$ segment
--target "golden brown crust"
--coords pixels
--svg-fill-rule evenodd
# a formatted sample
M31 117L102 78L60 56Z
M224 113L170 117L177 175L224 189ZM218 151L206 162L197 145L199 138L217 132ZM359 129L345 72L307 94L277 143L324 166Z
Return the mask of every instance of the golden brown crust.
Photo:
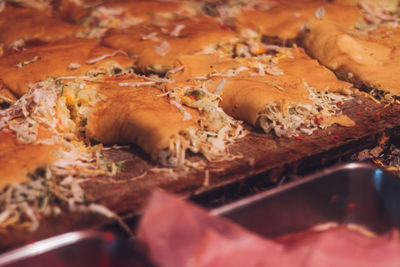
M218 44L227 43L235 37L235 33L230 28L222 28L220 24L217 20L206 17L196 17L198 18L179 20L162 27L140 25L124 30L114 30L104 38L104 44L111 47L124 50L133 55L138 56L137 65L140 70L145 72L148 66L162 65L172 66L176 58L180 54L192 54L200 51L209 46L213 47ZM173 33L177 26L183 27L175 37ZM153 34L156 38L150 38L149 34Z
M57 146L56 146L25 144L18 144L14 136L0 132L0 189L9 184L14 183L21 183L29 180L28 174L35 171L38 168L44 167L52 163L56 158Z
M107 1L101 5L95 6L95 2L91 4L92 8L90 8L90 4L86 3L78 7L75 3L68 3L74 0L62 0L67 3L61 5L59 12L64 16L68 16L69 13L81 13L81 15L91 9L88 15L82 19L82 15L77 17L85 25L94 30L88 35L93 36L101 35L109 29L125 29L133 26L142 24L151 25L165 25L172 21L184 18L194 17L200 14L201 4L192 1L166 0L159 1L153 0L144 0L126 1L122 0L116 1ZM87 0L86 2L94 2L97 0ZM76 22L76 15L74 14L73 17Z
M184 65L183 70L169 76L179 84L173 84L167 85L168 89L178 86L187 85L189 81L202 77L209 78L207 85L208 90L212 92L218 87L222 80L221 76L235 69L246 68L233 77L224 76L225 82L222 92L222 100L220 104L226 113L232 116L236 119L243 120L256 127L258 126L258 121L259 113L265 110L266 106L273 103L280 105L283 109L289 105L293 106L299 104L309 103L309 93L304 82L308 85L320 91L342 92L348 93L348 89L353 86L349 83L338 80L333 73L305 54L303 50L297 47L290 49L285 49L281 54L274 58L278 68L282 73L274 75L266 74L259 76L254 76L258 72L257 65L267 61L253 59L224 57L216 54L210 55L182 55L178 57L176 65ZM351 122L347 121L347 118L336 118L329 121L330 122L349 126Z
M234 59L229 57L221 56L217 54L197 55L193 55L183 54L178 56L175 65L176 67L183 66L185 67L182 70L168 76L176 82L183 82L188 81L197 77L206 77L212 73L225 73L229 70L233 68L237 68L243 66L247 66L249 61L247 59L239 58ZM249 74L246 72L246 76Z
M0 103L7 102L5 103L10 102L6 100L9 100L14 101L18 99L13 95L11 91L6 88L3 88L0 80Z
M243 67L247 67L248 69L239 73L236 77L225 77L225 84L222 91L222 100L220 104L224 111L228 114L239 120L243 120L252 125L257 127L258 114L265 109L268 104L275 103L283 105L308 102L308 92L301 78L291 74L275 75L251 76L251 72L258 72L251 66L252 60L244 59L235 59L213 55L183 55L178 58L178 61L185 66L182 72L172 76L178 82L183 82L199 76L208 76L213 73L225 74L229 69ZM215 77L208 82L208 88L212 93L222 81L222 77ZM172 88L173 84L167 87Z
M0 44L4 44L7 47L15 41L22 40L29 40L36 39L46 41L58 39L65 37L74 36L78 31L82 29L80 26L67 23L61 20L49 16L45 13L32 8L23 8L8 6L6 6L4 11L0 13Z
M188 128L197 128L198 112L186 107L186 110L192 114L192 119L184 121L184 117L177 107L169 103L166 97L160 97L161 91L150 86L119 86L118 83L127 83L144 82L147 80L134 76L121 78L119 77L106 79L104 83L93 83L98 85L99 93L105 96L105 100L101 101L96 104L92 113L88 120L86 128L88 137L92 138L106 144L126 144L133 143L138 145L155 160L157 159L161 150L169 148L172 138Z
M90 2L99 2L97 1L90 1L87 4L88 1L81 1L84 2L84 6L77 4L75 1L71 0L62 0L57 9L57 13L59 14L61 18L69 22L74 23L78 23L85 17L90 14L90 9L85 7L87 6L85 5L91 4Z
M309 32L305 33L303 40L304 45L309 53L320 61L324 65L341 75L344 79L353 80L355 76L365 85L370 88L376 88L388 92L393 95L398 95L400 92L400 76L396 74L400 73L400 66L398 63L400 59L400 50L398 49L400 42L400 31L397 29L389 29L382 31L379 29L373 32L368 33L349 31L334 23L323 21L318 21L314 20L309 23Z
M302 48L295 48L290 50L293 57L287 57L279 60L278 64L280 69L286 74L292 75L300 78L310 86L316 89L321 91L325 91L347 93L348 89L352 87L352 84L344 81L339 80L331 71L322 65L316 60L311 58L306 54Z
M333 2L336 4L346 5L353 6L357 6L359 2L359 0L334 0Z
M333 20L348 28L354 28L357 22L361 19L362 13L357 7L329 3L321 1L310 1L304 0L302 1L286 1L279 4L266 11L252 10L244 11L236 17L238 27L243 28L249 28L259 32L266 36L277 37L282 40L294 40L299 37L302 27L307 21L309 18L314 17L317 8L322 7L324 8L324 13L323 20Z
M264 111L267 105L272 103L276 103L283 107L290 104L308 103L308 93L306 88L298 78L286 75L279 77L273 77L269 76L261 77L254 77L250 79L244 79L240 78L227 80L222 96L222 100L220 104L224 111L236 119L243 120L256 127L259 127L258 120L260 112ZM265 83L265 81L272 82L275 84L284 88L283 90L279 89L275 86Z
M199 11L197 6L195 3L188 1L166 1L144 0L127 1L121 0L104 4L103 7L107 9L118 10L121 12L116 17L117 19L112 21L109 27L114 28L118 28L132 26L140 24L163 24L176 19L187 17L192 17L198 15Z
M94 59L106 54L112 54L116 50L97 45L97 41L88 39L84 40L72 39L63 39L55 42L40 46L32 47L20 52L10 54L0 58L0 76L5 86L11 90L17 96L21 96L29 89L29 85L41 80L45 79L50 76L54 77L67 76L80 76L85 75L89 70L105 68L110 64L118 63L121 67L125 68L133 66L135 60L128 57L120 53L114 56L99 61L92 64L87 64L88 60ZM21 62L26 62L34 59L36 56L38 59L32 63L17 67ZM78 68L71 68L70 63L79 63Z
M340 92L342 93L347 91L346 89L351 88L352 84L338 79L329 69L318 63L318 61L309 57L302 48L295 47L290 49L286 49L288 55L277 58L277 66L283 73L277 76L278 78L282 75L287 75L297 77L299 82L305 82L310 86L318 90L323 91ZM176 65L184 65L183 70L169 76L177 82L183 82L197 77L204 76L214 73L226 73L231 69L236 69L240 67L246 67L250 70L239 72L238 77L249 77L251 71L257 72L256 66L257 60L253 59L224 57L215 54L209 55L180 55L177 59Z

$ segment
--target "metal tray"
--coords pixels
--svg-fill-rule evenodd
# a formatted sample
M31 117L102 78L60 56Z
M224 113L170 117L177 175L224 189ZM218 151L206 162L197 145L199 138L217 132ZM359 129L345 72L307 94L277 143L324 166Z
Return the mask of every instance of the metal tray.
M400 229L400 179L395 177L371 164L363 163L349 163L343 165L332 167L312 175L303 177L297 181L237 201L211 211L212 214L223 216L261 235L271 238L290 233L307 229L317 224L327 222L354 223L364 226L377 233L384 233L395 227ZM79 231L65 234L40 241L0 255L0 266L42 266L45 262L55 266L152 266L138 247L138 240L120 240L114 234L95 231Z
M71 232L39 241L8 252L0 255L0 267L16 267L27 266L32 267L51 266L56 267L60 266L89 267L101 266L105 267L110 266L126 266L149 267L153 266L140 250L136 247L134 243L127 240L120 239L111 232L101 232L93 230Z
M348 163L343 165L332 167L301 179L295 182L272 189L212 210L212 214L223 216L263 236L273 238L277 236L307 229L317 224L328 222L349 223L359 224L379 234L385 233L393 228L400 228L400 179L393 176L389 173L377 168L376 166L365 163Z

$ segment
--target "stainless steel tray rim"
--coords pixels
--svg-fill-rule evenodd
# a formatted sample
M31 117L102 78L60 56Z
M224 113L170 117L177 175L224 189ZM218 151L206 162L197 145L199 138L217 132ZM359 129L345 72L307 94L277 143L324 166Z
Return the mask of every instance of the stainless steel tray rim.
M325 178L320 176L324 176L326 177L330 174L336 172L340 170L350 170L364 168L373 168L382 173L382 169L377 166L370 163L362 162L352 162L348 163L340 164L316 172L310 175L305 178L299 178L298 180L285 184L279 186L265 191L228 204L221 207L216 208L210 211L210 214L216 216L224 213L229 210L242 206L246 203L251 202L256 202L259 200L278 194L287 190L309 182L318 179L323 179Z
M60 248L73 244L81 240L96 237L101 235L100 231L92 230L84 230L80 231L70 232L56 236L52 237L29 244L22 247L11 250L0 255L0 266L6 265L10 264L51 251Z

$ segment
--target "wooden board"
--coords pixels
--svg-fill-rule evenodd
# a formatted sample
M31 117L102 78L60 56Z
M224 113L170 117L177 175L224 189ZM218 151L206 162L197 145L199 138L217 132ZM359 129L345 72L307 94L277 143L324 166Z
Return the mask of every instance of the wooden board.
M328 161L353 153L376 144L378 139L383 135L395 136L400 135L400 106L386 108L382 105L378 105L366 98L361 97L343 105L344 112L356 122L356 126L348 128L337 126L318 131L310 136L305 136L300 140L293 138L278 138L265 134L260 131L253 131L230 148L233 154L241 155L241 158L231 161L208 163L204 171L191 170L187 172L183 171L171 174L167 172L149 172L141 177L145 171L155 166L148 163L146 156L134 149L112 156L116 160L126 159L127 170L110 181L106 179L90 181L83 185L86 193L90 200L103 204L120 213L131 211L137 211L145 200L148 192L157 187L186 196L199 193L234 182L238 181L255 174L264 173L264 179L273 180L288 174L295 174L302 171L324 165ZM209 170L209 186L204 187L205 170Z
M385 107L377 104L365 97L359 97L342 105L343 111L356 122L356 126L349 128L334 126L323 130L319 130L310 136L305 136L300 140L293 138L278 138L254 130L231 147L231 152L241 157L231 161L217 162L208 163L204 170L192 170L173 172L169 170L158 172L150 170L157 167L138 147L133 147L120 151L111 150L106 153L115 161L126 160L123 172L112 178L108 177L103 177L90 180L82 185L89 199L104 205L124 216L130 216L140 211L150 192L155 188L159 188L179 194L183 197L195 196L227 186L233 183L244 182L249 179L259 184L275 182L284 175L301 173L323 166L328 162L375 145L382 136L400 137L400 106L393 106ZM0 249L10 248L23 244L27 240L32 241L58 233L74 230L102 223L101 219L83 215L73 215L67 214L56 219L50 219L34 234L13 231L6 233L0 233ZM206 171L209 171L209 184L205 186ZM203 160L197 156L189 156L192 161ZM58 227L53 227L50 222L56 223ZM79 216L83 216L80 222Z

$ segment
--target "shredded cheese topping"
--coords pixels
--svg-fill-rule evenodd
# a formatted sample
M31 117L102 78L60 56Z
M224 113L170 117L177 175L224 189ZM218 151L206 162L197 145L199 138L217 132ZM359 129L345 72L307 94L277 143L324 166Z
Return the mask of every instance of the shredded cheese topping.
M185 27L185 25L181 24L180 24L176 26L170 34L170 35L175 37L179 37L179 36L181 32Z
M307 87L311 104L304 104L300 103L295 105L289 104L284 106L277 103L268 104L265 108L259 115L259 123L261 127L266 133L273 132L279 137L291 137L296 136L300 133L304 133L309 135L319 128L325 128L331 125L324 123L324 117L331 116L339 116L343 113L337 105L337 103L352 99L352 97L327 92L319 91L310 86L305 82L305 86Z
M169 52L171 48L171 47L168 41L161 41L158 45L154 46L154 49L156 53L162 56L166 56Z
M127 56L129 55L124 51L122 50L117 50L114 52L109 54L105 54L96 58L86 61L87 62L85 63L90 65L100 61L107 58L117 56L115 55L121 54Z
M18 63L16 66L17 68L21 68L26 65L33 63L39 60L41 58L38 56L33 57L32 59Z
M166 166L182 167L185 163L185 151L188 149L195 153L201 153L208 161L223 160L227 160L235 158L228 152L228 146L239 138L241 138L247 134L243 127L241 122L235 120L224 112L218 105L221 99L218 93L211 93L206 87L206 83L203 82L196 86L177 87L170 91L165 97L169 97L171 103L180 107L184 105L197 109L202 114L200 121L201 128L197 130L195 129L189 129L172 139L169 151L162 151L159 156L161 163Z
M71 211L95 212L113 218L124 224L117 215L105 207L94 203L89 203L85 198L84 193L79 184L85 181L84 177L103 175L113 175L120 169L120 164L109 161L101 155L102 145L92 146L88 145L81 141L78 133L89 113L91 108L101 97L94 89L82 82L75 81L63 83L56 79L50 78L44 81L34 84L27 93L7 109L0 111L0 131L15 134L17 139L24 144L28 143L50 145L58 145L57 160L51 164L42 168L31 174L28 182L21 184L12 184L4 188L0 195L0 228L15 225L26 226L28 230L33 231L39 227L39 220L40 216L56 215L61 213L60 204L64 202L68 204ZM51 138L43 139L38 138L38 127L42 127L53 134Z

